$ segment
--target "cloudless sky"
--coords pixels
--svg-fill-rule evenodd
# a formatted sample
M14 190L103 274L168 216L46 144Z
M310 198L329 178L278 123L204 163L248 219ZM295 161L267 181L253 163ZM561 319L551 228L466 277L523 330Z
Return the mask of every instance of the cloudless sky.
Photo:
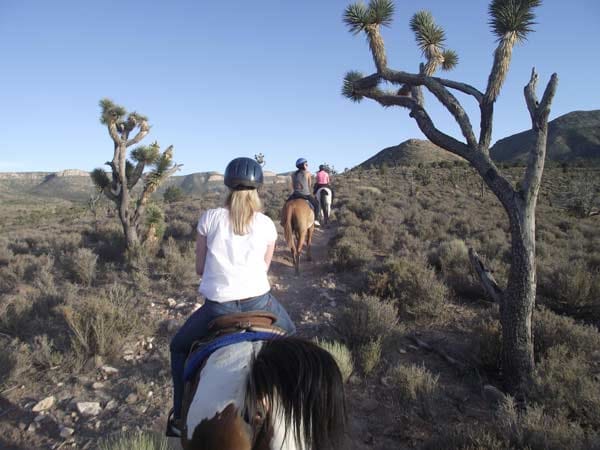
M147 115L153 128L142 144L158 140L162 146L175 145L174 161L184 164L181 174L215 170L221 172L231 158L265 153L267 169L277 172L292 170L297 157L307 157L312 169L325 161L340 170L357 165L382 149L410 138L424 138L404 108L385 109L368 99L356 105L339 94L345 72L355 69L369 75L375 71L365 37L351 35L340 20L348 0L272 0L207 2L198 0L147 1L133 0L62 1L0 0L0 171L54 171L72 168L90 171L112 158L112 141L99 121L99 100L106 96L128 109ZM493 141L531 127L522 92L534 65L539 73L538 96L554 71L559 75L558 91L552 106L551 119L571 111L599 109L600 3L596 0L546 1L536 11L538 24L526 43L515 47L510 73L496 106ZM389 68L416 72L421 58L407 23L418 9L429 9L446 32L447 47L457 51L461 60L457 69L440 76L466 82L484 91L496 42L488 26L487 0L420 0L397 2L393 25L383 29ZM441 129L461 138L450 116L428 97L427 107ZM478 109L471 98L459 96L472 115L473 126L479 126Z

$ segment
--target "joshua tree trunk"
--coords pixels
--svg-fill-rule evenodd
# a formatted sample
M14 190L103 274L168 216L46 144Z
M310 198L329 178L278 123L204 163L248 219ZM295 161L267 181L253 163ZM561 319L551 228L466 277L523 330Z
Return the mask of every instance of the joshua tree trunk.
M509 216L511 235L511 264L507 286L501 298L500 311L500 319L502 326L503 342L502 351L502 365L505 382L510 391L521 392L524 384L529 380L534 368L533 341L531 327L532 316L536 294L535 241L535 209L523 205L507 212Z

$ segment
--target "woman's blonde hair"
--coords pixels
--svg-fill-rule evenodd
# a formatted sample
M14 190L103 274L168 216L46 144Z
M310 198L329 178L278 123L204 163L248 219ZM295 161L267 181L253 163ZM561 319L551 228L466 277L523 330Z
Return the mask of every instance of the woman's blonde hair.
M248 228L256 212L260 212L262 209L262 203L256 189L252 189L248 190L231 190L226 200L225 206L229 209L229 216L233 229L235 235L243 235L248 234L249 230Z

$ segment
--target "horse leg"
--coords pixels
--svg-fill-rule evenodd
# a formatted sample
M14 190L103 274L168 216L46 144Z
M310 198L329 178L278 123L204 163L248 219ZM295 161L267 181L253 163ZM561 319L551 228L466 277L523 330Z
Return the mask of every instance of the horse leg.
M307 257L308 261L312 261L312 253L311 248L312 238L314 230L314 225L307 230L306 246L307 244Z

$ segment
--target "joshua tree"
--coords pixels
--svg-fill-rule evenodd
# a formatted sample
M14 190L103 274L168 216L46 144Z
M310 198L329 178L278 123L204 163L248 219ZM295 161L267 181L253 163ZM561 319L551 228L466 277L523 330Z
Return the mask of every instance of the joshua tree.
M147 118L135 112L128 113L122 106L117 105L107 98L100 101L101 113L100 122L107 127L110 136L114 143L114 153L112 161L105 162L111 169L111 177L101 168L95 169L91 174L94 183L102 193L116 204L126 239L126 247L130 250L137 245L146 241L147 235L140 239L142 228L145 224L145 212L148 201L151 195L160 185L167 178L182 166L172 163L173 146L169 146L162 154L159 145L156 141L148 146L137 146L130 152L135 165L127 159L127 152L128 148L139 143L149 132L150 127ZM134 187L141 178L144 185L139 193L133 193ZM144 175L144 170L148 164L153 169ZM134 137L129 137L134 130L138 130Z
M262 167L263 167L267 164L266 163L265 157L263 153L259 153L255 155L254 158L258 164Z
M436 24L429 12L419 12L413 16L410 25L425 59L417 74L387 68L386 53L379 27L391 24L394 8L392 0L371 0L368 5L354 4L346 8L343 18L351 33L365 32L375 64L376 72L368 76L355 72L346 73L342 94L355 102L368 98L376 101L385 107L396 106L407 108L420 129L431 142L467 160L477 171L502 204L509 218L511 234L511 264L506 288L502 292L496 285L488 284L488 291L499 303L503 337L502 362L506 386L512 393L522 393L525 385L532 375L534 365L531 323L536 291L535 242L535 208L545 160L548 116L557 85L557 76L553 73L539 102L536 94L537 75L534 68L524 91L525 100L536 137L535 145L529 150L528 164L522 180L515 186L501 174L489 155L492 128L494 105L507 74L514 45L525 40L534 23L534 8L541 4L541 0L492 0L488 8L491 29L499 38L486 89L482 92L468 84L432 76L436 68L449 69L457 64L458 58L454 52L444 49L445 35L443 29ZM439 130L426 110L423 99L422 85L448 110L459 126L464 139L459 140ZM453 90L471 96L480 107L480 131L477 139L468 115L452 92ZM379 85L382 80L401 87L391 92L382 90Z

